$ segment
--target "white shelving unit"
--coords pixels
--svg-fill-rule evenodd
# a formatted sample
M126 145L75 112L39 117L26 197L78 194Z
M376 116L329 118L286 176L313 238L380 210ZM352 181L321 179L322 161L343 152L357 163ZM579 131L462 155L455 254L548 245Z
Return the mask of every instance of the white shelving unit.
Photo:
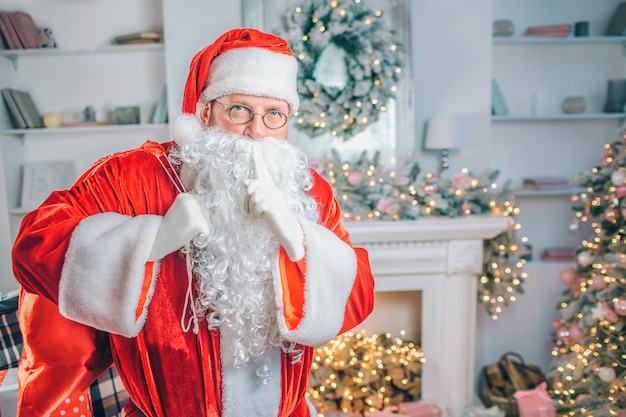
M112 40L115 36L142 31L163 31L163 14L161 0L96 0L86 3L51 3L44 0L11 0L2 4L2 10L20 10L30 13L38 26L52 28L58 48L0 51L0 88L8 87L30 92L41 115L50 112L61 112L65 123L82 122L84 109L88 106L94 107L99 125L91 127L65 127L50 129L12 129L4 103L0 107L0 220L0 292L18 288L11 275L10 250L22 219L27 210L20 208L23 163L42 161L72 161L76 177L103 156L140 145L147 140L161 141L168 140L168 124L150 124L151 119L163 86L166 82L164 44L113 45ZM114 108L137 105L140 110L140 125L115 125Z
M618 139L617 134L625 118L625 113L603 113L609 79L626 78L626 37L604 36L611 17L620 2L616 0L599 3L580 0L556 0L547 4L538 0L493 0L493 20L508 19L514 23L515 33L510 37L494 37L492 45L493 70L492 75L497 81L509 108L509 114L505 116L492 116L492 165L502 167L502 177L511 179L520 189L523 177L538 176L560 176L571 178L598 163L602 145ZM571 189L560 194L553 191L541 192L523 190L515 195L521 211L522 234L527 235L533 247L534 259L545 247L577 245L585 235L570 233L568 226L572 218L570 197ZM524 37L526 27L559 24L573 24L578 21L588 21L590 25L590 37ZM560 109L563 99L569 96L583 96L587 106L583 113L567 114Z

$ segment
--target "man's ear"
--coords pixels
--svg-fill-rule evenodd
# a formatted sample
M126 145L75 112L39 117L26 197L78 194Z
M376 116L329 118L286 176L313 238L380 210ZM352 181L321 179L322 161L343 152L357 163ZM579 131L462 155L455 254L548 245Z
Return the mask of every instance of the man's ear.
M204 127L208 127L209 120L210 116L211 107L211 103L210 102L203 105L200 111L200 120L203 126Z

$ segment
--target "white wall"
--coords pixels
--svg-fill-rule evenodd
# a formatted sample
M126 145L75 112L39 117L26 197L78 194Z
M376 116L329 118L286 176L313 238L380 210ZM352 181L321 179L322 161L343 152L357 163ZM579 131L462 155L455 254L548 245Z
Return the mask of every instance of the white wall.
M452 0L421 0L412 3L411 21L412 31L412 67L414 82L414 100L416 135L415 139L416 157L425 172L437 172L439 157L438 152L423 150L424 123L430 116L445 115L458 115L466 117L466 136L464 148L450 152L451 172L456 172L465 167L478 174L487 168L484 156L489 145L490 117L491 27L491 1L473 0L460 2Z
M182 97L190 63L195 53L212 42L223 33L230 29L241 26L241 3L237 1L163 0L164 28L166 56L166 74L167 80L170 122L181 113L182 103Z

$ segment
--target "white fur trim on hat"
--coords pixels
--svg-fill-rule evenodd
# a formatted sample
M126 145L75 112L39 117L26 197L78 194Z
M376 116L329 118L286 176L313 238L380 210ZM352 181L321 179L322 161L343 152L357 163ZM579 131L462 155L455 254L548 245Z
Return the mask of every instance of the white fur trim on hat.
M299 106L299 98L297 90L297 79L298 63L293 56L254 47L232 49L218 56L212 61L209 71L207 85L202 94L200 101L208 102L217 98L232 94L242 94L275 98L284 100L289 104L291 113L295 113Z

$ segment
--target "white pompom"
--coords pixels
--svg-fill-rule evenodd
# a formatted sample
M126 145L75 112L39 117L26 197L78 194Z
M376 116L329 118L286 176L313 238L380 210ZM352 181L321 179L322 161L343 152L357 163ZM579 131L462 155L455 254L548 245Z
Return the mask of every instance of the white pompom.
M198 117L194 115L190 114L182 114L177 116L173 123L172 132L173 137L175 141L196 138L200 136L203 132L203 127Z

